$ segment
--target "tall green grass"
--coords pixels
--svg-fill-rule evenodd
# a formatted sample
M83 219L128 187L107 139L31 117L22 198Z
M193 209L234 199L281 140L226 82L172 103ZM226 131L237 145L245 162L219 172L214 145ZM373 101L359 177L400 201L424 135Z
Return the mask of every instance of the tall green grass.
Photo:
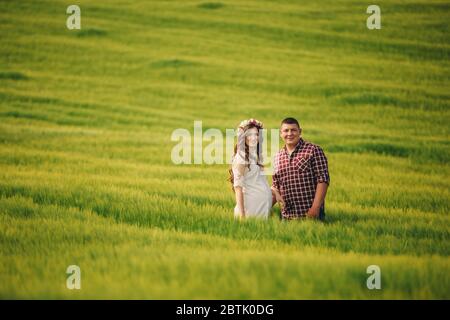
M281 299L323 298L330 299L449 299L449 243L449 125L449 1L378 1L382 14L382 30L369 31L366 27L366 5L356 1L196 1L96 1L80 1L82 30L69 30L65 27L67 3L59 1L0 1L0 298L12 298ZM268 221L233 221L234 198L227 180L227 165L174 165L171 160L171 132L179 127L193 131L194 120L203 120L203 128L234 128L241 120L252 117L262 120L268 128L277 128L281 119L292 115L300 120L305 138L322 146L329 160L331 181L326 203L327 219L325 223L310 221L280 222L278 206ZM65 269L72 264L81 266L82 290L67 290ZM382 290L368 290L366 267L373 264L381 266Z

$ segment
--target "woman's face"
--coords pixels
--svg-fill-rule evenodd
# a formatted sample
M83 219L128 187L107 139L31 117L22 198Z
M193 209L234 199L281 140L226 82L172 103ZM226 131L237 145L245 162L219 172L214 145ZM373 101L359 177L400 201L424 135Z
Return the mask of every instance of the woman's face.
M259 137L259 132L257 128L251 128L247 130L246 130L245 134L246 138L246 144L250 147L256 147L258 143Z

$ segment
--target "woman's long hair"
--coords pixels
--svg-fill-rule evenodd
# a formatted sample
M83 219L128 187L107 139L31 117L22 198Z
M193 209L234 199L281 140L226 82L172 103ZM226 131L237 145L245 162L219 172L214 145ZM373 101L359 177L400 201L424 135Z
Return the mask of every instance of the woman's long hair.
M250 166L250 158L249 160L250 154L250 149L247 143L245 138L244 137L245 153L245 163L247 163L247 166L250 171ZM234 185L234 173L233 175L232 164L228 171L229 173L229 178L227 179L231 184L232 191L235 192ZM259 140L258 138L257 151L257 165L262 168L264 167L262 163L261 164L260 153L260 148L263 146L260 146ZM261 128L255 125L252 124L247 127L243 130L246 131L252 128L257 128L258 130L258 134L260 134L260 132L259 132ZM234 149L233 160L236 155L238 150L238 144L237 142L234 146Z

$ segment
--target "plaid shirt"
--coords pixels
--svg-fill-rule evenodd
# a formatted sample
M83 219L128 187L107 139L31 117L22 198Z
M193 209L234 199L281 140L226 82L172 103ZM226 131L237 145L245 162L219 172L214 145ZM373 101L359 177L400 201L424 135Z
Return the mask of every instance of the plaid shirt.
M305 141L301 138L291 155L287 151L286 146L277 153L275 160L275 172L272 178L272 186L278 189L285 202L285 206L282 210L282 218L287 219L294 219L306 216L314 201L317 184L321 182L330 183L330 179L328 169L327 159L321 147Z

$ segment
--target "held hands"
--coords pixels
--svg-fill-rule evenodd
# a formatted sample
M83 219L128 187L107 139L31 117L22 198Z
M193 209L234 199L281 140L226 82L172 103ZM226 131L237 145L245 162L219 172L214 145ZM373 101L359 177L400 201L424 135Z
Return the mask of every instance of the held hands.
M278 202L279 203L281 208L284 208L285 204L284 200L280 193L279 193L278 189L277 189L273 187L272 186L272 191L275 197L276 202Z
M308 211L306 215L309 218L314 219L318 219L320 215L320 206L317 206L313 205ZM283 198L279 192L275 187L270 188L272 189L273 196L275 197L276 202L278 202L279 203L281 208L283 209L285 205L285 202Z
M278 202L282 210L285 206L285 202L278 189L272 186L271 189L273 198L275 198L275 202L273 203ZM307 218L315 219L319 219L320 213L321 206L313 205L308 211L306 215Z

